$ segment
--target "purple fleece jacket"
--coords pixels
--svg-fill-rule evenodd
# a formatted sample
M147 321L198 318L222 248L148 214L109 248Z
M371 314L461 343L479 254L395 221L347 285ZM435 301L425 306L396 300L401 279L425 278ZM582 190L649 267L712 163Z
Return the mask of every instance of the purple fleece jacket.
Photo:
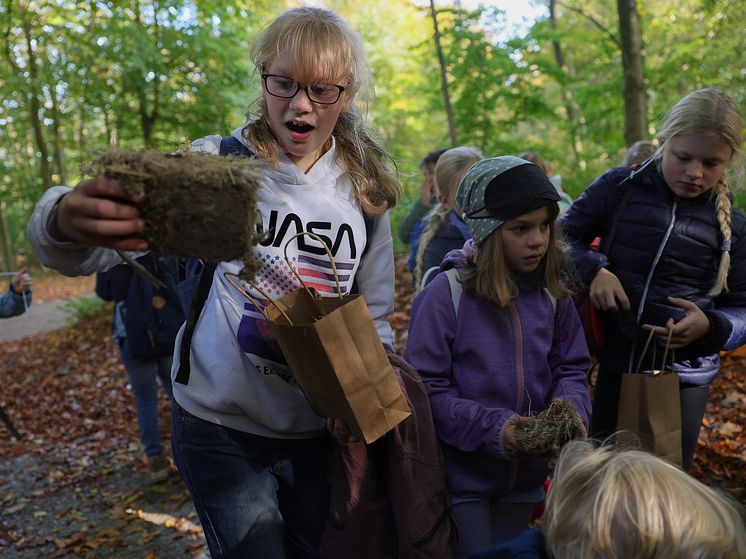
M570 297L559 300L553 314L552 300L543 288L521 289L520 295L509 308L502 309L465 291L461 295L457 317L454 310L449 283L445 274L439 274L415 299L411 312L406 360L418 369L429 394L437 435L443 446L450 493L454 495L478 495L501 496L541 486L549 470L544 459L517 460L506 457L502 444L502 432L508 419L515 415L535 414L547 408L553 399L570 400L587 428L590 406L586 375L590 360L580 320ZM461 264L464 259L464 251L452 251L443 261L442 270Z

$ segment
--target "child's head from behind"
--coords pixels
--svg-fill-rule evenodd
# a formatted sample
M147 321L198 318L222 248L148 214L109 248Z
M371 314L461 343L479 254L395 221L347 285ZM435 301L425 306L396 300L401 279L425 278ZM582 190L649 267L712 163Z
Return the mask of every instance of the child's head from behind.
M550 176L552 172L551 166L549 164L538 152L532 151L524 151L518 155L518 157L525 160L535 164L548 176Z
M663 121L658 136L660 147L657 152L661 158L661 167L665 180L674 193L683 198L693 198L715 187L724 176L726 169L733 162L740 168L742 137L741 131L742 119L737 106L731 97L719 89L709 88L693 92L683 98L670 109ZM736 187L741 181L743 177L736 177ZM734 169L738 175L739 169Z
M621 165L627 167L644 162L656 153L657 147L655 143L649 141L642 140L633 143L626 151L622 160Z
M446 151L440 156L435 166L435 179L439 197L441 204L449 208L458 210L455 198L458 187L461 181L471 166L484 158L483 154L476 148L465 146L461 146Z
M556 239L555 221L559 212L557 191L541 169L535 165L516 157L504 156L482 160L472 166L461 181L456 198L477 249L471 258L477 269L472 276L467 278L466 287L503 308L519 294L514 280L515 274L531 274L557 298L567 293L560 280L565 258Z
M541 523L554 559L620 559L629 558L654 559L728 559L746 556L746 532L743 519L736 505L676 467L653 455L637 450L616 450L609 446L596 448L589 442L574 441L564 448L557 463Z

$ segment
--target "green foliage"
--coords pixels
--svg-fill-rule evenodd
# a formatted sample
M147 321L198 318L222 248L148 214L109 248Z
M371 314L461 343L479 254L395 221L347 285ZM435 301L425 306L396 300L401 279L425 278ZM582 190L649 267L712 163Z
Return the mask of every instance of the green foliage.
M78 297L70 297L64 300L62 308L70 316L71 322L75 322L92 317L99 313L101 308L108 304L96 296L80 296Z
M34 203L45 190L44 167L48 167L51 183L75 184L81 177L80 167L111 143L137 148L149 145L165 152L202 135L227 132L243 124L249 103L259 95L260 84L247 57L253 35L284 6L264 0L144 0L73 2L27 0L0 3L0 182L0 235L7 235L13 253L29 252L24 229ZM551 163L571 195L576 196L599 174L619 162L624 150L622 76L615 2L565 0L556 3L556 19L538 18L525 36L505 37L508 22L497 8L459 9L460 3L437 2L437 15L459 144L476 146L489 156L537 150ZM393 229L419 193L419 160L427 151L450 144L429 4L404 0L331 0L326 4L347 19L364 37L376 80L376 96L367 113L397 163L404 192L400 206L392 212ZM746 48L746 12L739 0L649 0L638 2L643 39L651 139L665 111L681 96L699 87L715 85L725 88L746 112L746 75L741 58ZM558 64L557 46L565 59Z

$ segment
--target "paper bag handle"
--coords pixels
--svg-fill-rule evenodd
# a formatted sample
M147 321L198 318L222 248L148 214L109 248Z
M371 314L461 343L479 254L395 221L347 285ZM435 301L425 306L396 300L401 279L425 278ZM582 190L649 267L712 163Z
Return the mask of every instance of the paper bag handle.
M639 358L635 372L639 374L641 371L642 362L646 353L649 348L655 333L654 330L651 330ZM672 337L673 327L671 326L668 330L667 338L663 356L662 367L665 368L666 360L668 354L670 343ZM672 359L671 366L673 372L675 363L675 350L672 350ZM655 369L655 346L653 346L653 352L652 365L651 369Z
M253 303L256 308L261 312L265 319L270 320L266 313L265 308L258 303L241 285L232 279L232 277L238 278L238 275L226 271L223 275L228 282L242 294ZM263 290L251 280L246 281L263 296L272 305L283 315L290 325L294 325L292 321L285 311L277 304L277 302L271 299L264 290Z
M313 294L298 273L295 267L290 260L287 252L288 246L292 240L302 236L310 236L321 244L329 257L333 272L337 288L337 292L340 299L343 298L339 277L334 258L329 248L320 236L310 231L302 231L289 238L284 247L284 252L286 263L292 272L299 281L302 287L306 289L309 293Z

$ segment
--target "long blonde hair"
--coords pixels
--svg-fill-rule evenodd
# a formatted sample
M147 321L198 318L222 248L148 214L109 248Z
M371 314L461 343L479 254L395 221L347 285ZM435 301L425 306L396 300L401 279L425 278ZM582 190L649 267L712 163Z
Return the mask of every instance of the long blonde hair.
M470 167L478 161L484 158L482 152L475 148L466 146L461 146L446 151L439 156L434 170L436 186L440 197L449 199L454 195L461 181ZM415 283L415 292L420 291L423 276L425 255L429 246L452 209L445 204L438 204L425 216L426 224L418 240L418 248L414 273Z
M706 88L691 93L684 97L671 108L664 119L658 134L659 146L656 155L660 162L666 142L680 136L706 135L717 134L732 150L729 171L733 184L733 189L739 189L744 183L744 168L742 150L742 119L738 107L731 97L718 88ZM731 218L731 190L727 176L723 175L711 192L715 200L716 213L723 240L717 278L708 295L716 296L727 289L727 280L730 264Z
M551 554L556 559L734 559L746 557L746 532L742 511L738 504L696 480L678 468L651 454L637 450L616 450L609 445L598 448L586 441L573 441L566 445L558 459L541 524Z
M465 289L480 297L489 300L500 308L507 308L519 295L519 290L506 264L502 247L502 225L492 233L467 259L469 266L462 273L462 281ZM568 246L561 236L556 221L559 211L559 204L553 203L547 206L550 212L551 233L546 254L532 275L541 286L545 287L554 298L559 299L569 294L567 273L569 269L569 251Z
M379 216L396 204L401 192L394 162L378 140L367 130L362 110L355 102L367 105L372 97L372 76L361 38L341 17L327 9L306 6L288 10L274 20L257 35L250 53L256 71L261 74L279 54L286 55L292 66L293 77L303 84L319 79L335 83L344 83L349 106L340 115L332 133L336 141L336 153L352 183L355 194L364 212L372 216ZM252 109L247 112L247 123L242 132L259 158L276 166L281 147L269 123L266 103L263 98L258 103L258 115L254 115Z

